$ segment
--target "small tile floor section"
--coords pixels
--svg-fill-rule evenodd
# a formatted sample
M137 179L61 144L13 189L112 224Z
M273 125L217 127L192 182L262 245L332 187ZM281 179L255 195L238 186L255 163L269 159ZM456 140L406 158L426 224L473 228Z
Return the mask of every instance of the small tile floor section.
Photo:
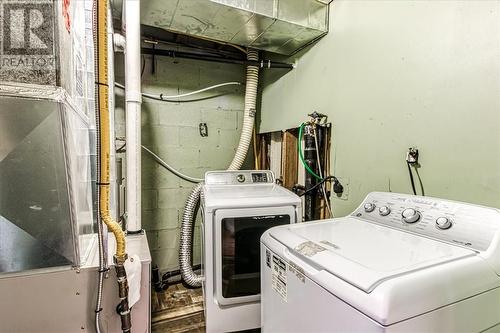
M190 333L205 332L204 316L203 309L203 297L201 288L193 289L187 288L180 283L169 286L167 290L160 292L156 292L152 289L152 333Z
M196 333L205 332L205 322L203 308L203 296L201 288L191 289L186 287L181 283L169 285L168 289L161 292L152 291L152 333ZM242 331L239 333L260 333L260 328L254 330Z

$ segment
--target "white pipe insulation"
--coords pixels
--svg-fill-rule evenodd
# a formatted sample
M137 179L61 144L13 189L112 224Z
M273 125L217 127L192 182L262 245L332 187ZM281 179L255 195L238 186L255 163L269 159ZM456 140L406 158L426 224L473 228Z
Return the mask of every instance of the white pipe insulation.
M127 233L136 233L141 231L141 123L141 105L142 101L141 88L141 52L140 25L140 0L123 0L123 9L124 17L122 26L125 37L125 84L126 140L127 144L126 155L126 205L127 209L126 218Z
M194 187L186 202L181 225L180 237L179 260L181 274L184 281L189 285L195 287L201 286L203 280L203 276L196 274L192 268L192 235L194 224L196 208L200 199L202 184L200 183ZM259 70L259 66L247 66L247 72L244 113L243 125L239 143L234 157L228 169L231 170L238 170L242 166L249 148L253 134L254 120L256 112L256 103L258 82ZM254 50L248 50L247 56L248 60L259 61L258 51Z

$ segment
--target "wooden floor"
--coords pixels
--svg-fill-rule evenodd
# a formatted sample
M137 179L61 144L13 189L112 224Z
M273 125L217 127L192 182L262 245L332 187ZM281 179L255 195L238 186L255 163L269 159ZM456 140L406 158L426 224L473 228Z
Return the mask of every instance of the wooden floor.
M188 289L180 283L172 285L165 291L159 292L152 291L152 333L170 333L205 332L202 289L201 288L193 289Z

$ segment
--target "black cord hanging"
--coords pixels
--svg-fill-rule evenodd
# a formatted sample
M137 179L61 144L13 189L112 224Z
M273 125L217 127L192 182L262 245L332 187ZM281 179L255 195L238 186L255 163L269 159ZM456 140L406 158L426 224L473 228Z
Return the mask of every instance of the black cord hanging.
M412 188L413 194L416 195L417 195L415 185L413 174L411 170L411 163L409 162L407 162L407 164L410 180Z

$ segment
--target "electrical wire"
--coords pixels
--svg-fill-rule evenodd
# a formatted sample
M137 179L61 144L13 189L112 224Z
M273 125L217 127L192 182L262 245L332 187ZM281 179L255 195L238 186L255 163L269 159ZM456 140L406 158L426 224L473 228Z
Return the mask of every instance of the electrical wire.
M410 179L411 184L413 193L415 195L417 195L413 174L411 170L411 166L410 162L407 161L407 165Z
M164 101L168 101L174 99L183 98L181 97L186 97L197 94L207 91L215 89L221 87L233 85L242 85L242 83L238 82L225 82L227 83L223 83L211 86L198 90L183 94L166 96L162 94L158 95L155 95L147 93L142 92L142 96L147 98L160 100ZM119 83L115 82L115 86L122 89L125 89L125 86Z
M184 174L174 168L168 164L157 155L149 149L143 145L141 147L153 157L158 163L171 172L175 175L187 181L194 183L199 183L204 181L203 179L199 178L192 177Z
M312 187L306 190L302 193L297 196L301 197L313 191L323 184L325 182L329 180L333 180L334 182L338 182L337 178L334 176L328 176L316 184Z
M417 178L419 182L421 193L422 196L425 196L425 192L422 180L419 173L418 168L419 167L415 167L415 172L417 176Z
M320 155L318 142L317 137L317 132L315 127L313 127L314 135L314 139L316 151L319 175L323 180L323 174L321 166ZM321 189L322 187L322 192L324 197L325 203L329 212L331 218L333 215L330 205L325 186L325 182L322 182Z

